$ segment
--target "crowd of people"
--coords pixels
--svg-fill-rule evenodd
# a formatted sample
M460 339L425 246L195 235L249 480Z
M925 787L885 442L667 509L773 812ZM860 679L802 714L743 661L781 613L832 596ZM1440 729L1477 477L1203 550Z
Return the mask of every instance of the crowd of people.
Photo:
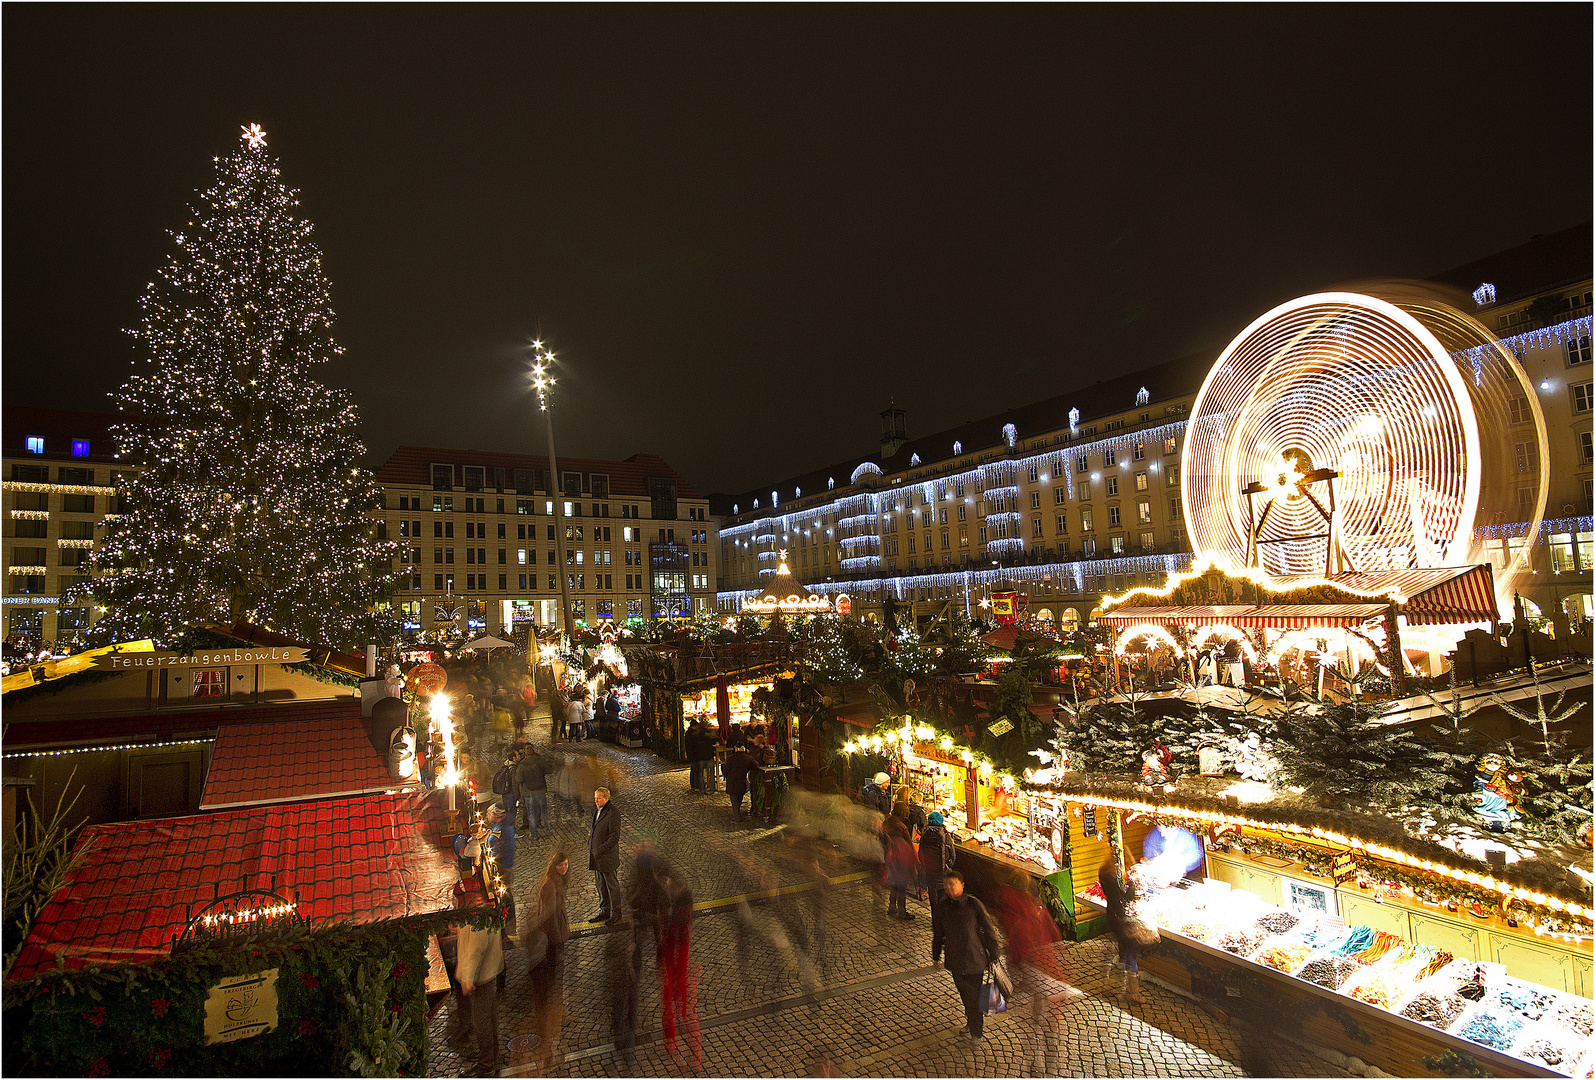
M622 859L622 809L613 796L625 780L604 756L559 743L563 725L554 720L543 743L512 716L504 760L483 786L481 823L455 839L456 851L468 861L485 846L526 908L517 914L511 899L504 935L460 927L443 944L457 999L450 1042L463 1049L476 1048L475 1066L484 1073L499 1067L498 1003L507 975L505 943L526 953L540 1054L550 1068L556 1063L564 1012L565 948L576 924L600 933L614 1047L629 1062L634 1059L642 978L650 949L661 1000L660 1026L666 1048L674 1056L680 1042L693 1069L703 1062L697 1006L699 967L691 962L693 895L686 876L651 841L632 844L629 861ZM699 855L744 878L731 908L738 974L745 985L759 959L777 958L776 970L794 972L806 992L818 992L828 967L827 936L835 879L849 854L875 867L876 910L895 920L910 922L909 895L927 902L931 923L930 961L948 971L961 1004L971 1045L980 1045L993 996L1028 990L1032 1023L1041 1028L1056 997L1047 987L1065 982L1054 947L1060 934L1049 913L1029 891L998 885L976 898L957 865L957 851L940 813L925 813L882 773L866 784L860 802L797 791L783 838L789 870L784 876L727 838ZM693 791L709 795L722 782L737 821L755 769L781 761L782 747L764 725L731 726L727 736L702 721L689 726L684 743ZM585 833L598 906L573 915L567 906L576 856L559 842ZM1103 867L1111 928L1117 935L1134 894L1133 877ZM1124 970L1127 1000L1140 1002L1135 948L1121 945L1115 970ZM476 701L503 700L519 685L511 672L508 681L461 688ZM537 881L515 874L517 841L539 844ZM801 888L791 889L790 863L802 866Z

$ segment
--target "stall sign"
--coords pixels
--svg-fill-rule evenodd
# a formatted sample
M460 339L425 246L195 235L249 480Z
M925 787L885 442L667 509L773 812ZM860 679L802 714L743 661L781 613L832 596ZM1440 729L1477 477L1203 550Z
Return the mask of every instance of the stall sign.
M262 972L226 977L210 988L205 1004L204 1032L206 1045L235 1041L274 1030L278 1023L277 968Z
M216 667L226 665L267 664L291 664L304 662L309 654L304 647L280 647L244 646L233 648L212 649L190 654L167 652L112 653L98 655L93 658L95 669L121 671L191 667Z
M1356 869L1350 851L1336 853L1332 866L1333 880L1338 884L1350 879L1356 876Z
M1094 837L1098 834L1097 815L1097 810L1095 806L1087 806L1083 812L1083 834L1087 837Z
M439 665L429 662L415 666L406 676L407 682L418 693L424 695L432 695L443 689L448 680L447 672Z
M1013 729L1013 725L1009 719L1003 718L988 727L989 734L996 736L1000 736L1007 733Z

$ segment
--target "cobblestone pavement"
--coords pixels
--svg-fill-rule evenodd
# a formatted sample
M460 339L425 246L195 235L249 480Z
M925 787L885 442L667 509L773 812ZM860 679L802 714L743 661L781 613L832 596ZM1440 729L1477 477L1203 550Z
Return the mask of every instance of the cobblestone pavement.
M785 828L733 823L725 797L691 793L686 770L644 752L590 742L555 746L606 770L622 820L623 885L633 843L651 840L686 877L699 907L690 944L705 1076L841 1075L862 1076L1338 1076L1347 1074L1296 1045L1271 1038L1236 1018L1211 1016L1198 1003L1147 980L1142 986L1150 1003L1124 1010L1108 997L1106 940L1058 946L1064 971L1083 994L1053 1000L1045 1033L1031 1026L1028 995L1018 990L1008 1013L986 1018L986 1037L977 1049L961 1034L962 1012L949 975L929 965L930 923L927 905L910 901L914 922L891 921L860 864L822 841L797 840ZM535 986L523 952L508 953L507 988L499 1001L502 1076L671 1076L696 1074L685 1036L669 1051L661 1035L660 993L649 942L645 947L635 1053L616 1051L611 1028L610 986L631 932L576 923L597 910L597 894L585 862L590 801L579 814L567 809L538 840L520 839L511 880L520 910L527 910L550 853L558 845L572 854L569 910L577 935L565 945L553 984ZM430 1026L429 1075L471 1075L475 1049L463 1052L446 1041L454 1022L452 1001L442 1007ZM823 950L819 944L806 861L817 854L834 885ZM737 903L760 889L781 891L773 898ZM1048 993L1061 996L1065 986L1051 983Z

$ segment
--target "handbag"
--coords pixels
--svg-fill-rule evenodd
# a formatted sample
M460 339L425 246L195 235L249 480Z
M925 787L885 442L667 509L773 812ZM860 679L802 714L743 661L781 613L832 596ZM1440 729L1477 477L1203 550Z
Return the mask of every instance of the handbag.
M1156 925L1139 916L1130 916L1125 921L1125 936L1136 948L1147 948L1158 943L1160 939L1160 933Z
M988 968L987 977L983 981L979 999L981 1011L986 1014L1002 1013L1007 1011L1007 1001L994 980L992 971Z

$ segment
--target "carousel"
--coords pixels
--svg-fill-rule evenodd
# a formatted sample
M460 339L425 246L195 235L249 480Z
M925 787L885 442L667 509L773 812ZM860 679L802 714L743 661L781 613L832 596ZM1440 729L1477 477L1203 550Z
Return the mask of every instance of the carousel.
M827 597L811 593L793 577L788 565L786 549L780 549L778 568L768 584L758 595L743 602L740 610L742 614L771 618L783 615L833 614L833 607Z
M1497 566L1479 535L1489 526L1530 516L1529 533L1536 532L1546 497L1545 425L1533 387L1514 357L1474 320L1433 295L1390 289L1379 295L1341 292L1305 296L1266 313L1239 335L1216 361L1195 401L1184 447L1180 489L1197 564L1161 588L1142 588L1104 599L1105 623L1116 631L1115 659L1145 658L1149 668L1178 666L1192 685L1244 685L1258 669L1311 682L1329 665L1354 671L1375 664L1400 693L1407 677L1442 675L1447 657L1470 628L1496 633L1501 613L1511 611L1514 582L1528 571L1526 550ZM1526 402L1542 448L1533 470L1522 472L1508 444L1509 410Z

